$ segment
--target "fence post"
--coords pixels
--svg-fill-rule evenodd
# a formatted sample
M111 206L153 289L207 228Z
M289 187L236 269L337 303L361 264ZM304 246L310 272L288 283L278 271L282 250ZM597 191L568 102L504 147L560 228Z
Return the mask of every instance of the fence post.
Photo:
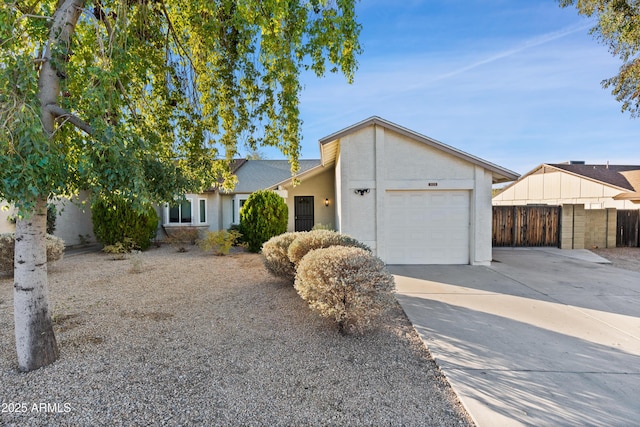
M574 205L564 204L566 205L562 205L561 230L560 247L562 249L573 249L573 232L574 226L573 222L574 218Z

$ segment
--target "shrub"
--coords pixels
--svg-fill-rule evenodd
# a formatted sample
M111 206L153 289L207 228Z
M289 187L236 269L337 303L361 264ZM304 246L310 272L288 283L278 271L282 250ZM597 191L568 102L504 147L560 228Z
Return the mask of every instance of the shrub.
M9 272L13 272L14 267L15 233L5 233L0 235L0 271L5 273ZM54 262L63 258L64 250L64 241L56 236L46 234L46 242L47 262Z
M196 244L196 243L200 237L200 232L198 228L194 227L172 227L165 230L167 233L167 237L163 240L172 246L179 252L188 252L187 246Z
M216 255L227 255L239 237L240 233L235 230L228 231L224 230L218 231L207 231L202 239L197 242L198 246L205 251L211 251Z
M113 255L112 259L117 260L122 260L126 259L126 255L134 251L135 247L135 242L129 238L125 238L123 242L117 242L111 245L107 245L103 247L102 251L108 254Z
M52 235L53 235L54 232L56 227L57 209L55 205L53 204L48 204L47 207L47 218L46 233Z
M286 232L288 220L288 208L283 198L272 191L266 190L261 190L251 194L244 204L240 212L240 231L251 252L259 252L264 242L275 236Z
M295 266L290 260L288 254L288 250L291 244L303 232L289 232L273 237L263 244L262 253L264 257L264 263L266 268L275 276L284 278L293 282L295 275Z
M328 230L313 230L307 233L303 233L294 240L289 247L288 252L289 261L297 265L304 256L310 251L315 249L326 248L332 246L341 246L358 247L367 251L371 252L370 248L357 240L347 235Z
M153 206L149 205L144 206L141 211L134 209L128 201L115 198L111 199L105 199L103 198L96 201L92 206L92 218L95 235L98 241L107 246L125 242L125 239L131 239L134 243L134 247L143 250L147 249L151 245L151 240L155 235L158 223L158 216Z
M382 261L362 248L335 246L309 252L299 263L295 281L295 287L301 297L308 303L311 308L322 316L336 321L340 332L345 333L352 331L362 332L393 305L394 278L386 270Z
M333 227L331 225L327 224L317 223L312 228L312 230L328 230L335 231Z

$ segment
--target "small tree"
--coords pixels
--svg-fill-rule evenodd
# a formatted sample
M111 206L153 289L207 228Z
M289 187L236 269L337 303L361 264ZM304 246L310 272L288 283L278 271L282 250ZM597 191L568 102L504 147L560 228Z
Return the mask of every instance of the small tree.
M250 251L255 252L259 252L263 243L273 237L286 232L288 220L288 208L283 198L274 192L267 190L261 190L251 194L240 211L240 231Z
M49 309L45 238L46 200L88 189L93 195L117 193L136 204L174 200L177 195L199 191L221 183L226 189L234 187L229 161L237 155L237 141L249 134L248 147L277 146L291 162L292 173L297 171L301 136L299 110L301 70L312 70L317 76L340 71L351 81L357 66L359 25L355 17L355 0L325 1L236 1L194 2L179 0L147 1L139 0L89 1L85 0L15 1L0 1L0 199L16 206L19 213L16 223L14 293L16 351L20 371L30 371L51 363L59 356Z
M134 247L143 250L147 249L150 245L150 241L155 235L158 224L158 216L152 205L146 205L142 211L135 210L127 201L115 198L111 199L106 199L102 198L95 202L92 207L92 220L96 237L103 245L115 245L118 243L124 244L127 240L131 241Z

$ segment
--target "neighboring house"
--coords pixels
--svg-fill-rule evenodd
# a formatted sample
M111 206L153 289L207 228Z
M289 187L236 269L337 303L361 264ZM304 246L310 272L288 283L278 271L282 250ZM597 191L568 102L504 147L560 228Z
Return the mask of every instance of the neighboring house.
M535 168L507 187L493 198L493 205L532 205L536 204L557 205L584 205L585 209L600 209L615 208L619 210L625 209L640 209L640 165L589 165L576 161L558 164L543 164Z
M239 212L249 195L259 189L272 189L284 198L289 208L288 231L306 231L319 224L350 235L370 246L376 255L389 264L472 264L489 265L492 257L492 217L491 198L492 184L513 181L519 177L516 173L378 117L372 117L319 140L321 160L301 160L296 186L292 180L289 163L285 160L239 160L232 166L238 182L232 193L215 189L199 194L187 194L182 202L175 206L164 206L158 210L164 230L170 232L172 227L193 226L210 230L226 229L239 222Z

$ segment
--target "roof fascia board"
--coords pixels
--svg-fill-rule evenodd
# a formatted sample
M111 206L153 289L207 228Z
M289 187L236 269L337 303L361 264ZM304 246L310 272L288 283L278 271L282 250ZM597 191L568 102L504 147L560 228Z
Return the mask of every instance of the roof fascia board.
M265 188L270 189L277 189L280 185L285 187L291 185L292 179L296 179L309 178L314 176L326 169L322 164L320 164L309 169L301 173L286 179L273 185Z
M379 125L414 140L418 141L454 156L483 167L488 170L511 180L518 180L519 174L479 158L436 140L383 119L377 116L374 116L330 135L319 140L321 147L333 141L340 139L346 135L372 125Z

